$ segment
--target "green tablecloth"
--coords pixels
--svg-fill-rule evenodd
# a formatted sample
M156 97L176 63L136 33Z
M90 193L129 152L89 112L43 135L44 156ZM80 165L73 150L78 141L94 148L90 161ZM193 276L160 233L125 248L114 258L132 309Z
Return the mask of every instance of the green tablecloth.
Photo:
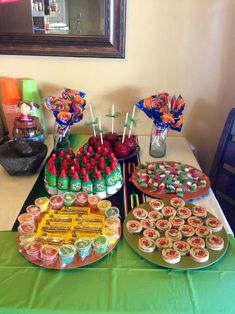
M203 269L191 271L177 271L161 268L148 262L140 257L130 249L125 239L121 239L114 251L101 260L89 266L83 268L67 270L49 270L38 267L25 260L17 250L15 232L0 232L0 314L17 313L47 314L56 313L84 313L88 314L95 313L139 313L143 314L148 313L214 313L235 313L234 295L235 291L235 239L229 235L229 248L225 256L215 264Z

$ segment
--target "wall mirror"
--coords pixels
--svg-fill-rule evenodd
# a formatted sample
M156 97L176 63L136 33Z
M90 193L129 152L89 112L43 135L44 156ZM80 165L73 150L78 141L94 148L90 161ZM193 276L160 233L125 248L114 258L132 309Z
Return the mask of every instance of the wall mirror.
M0 5L0 54L27 55L54 56L87 57L124 58L125 54L125 24L126 0L8 0L3 0L7 2Z

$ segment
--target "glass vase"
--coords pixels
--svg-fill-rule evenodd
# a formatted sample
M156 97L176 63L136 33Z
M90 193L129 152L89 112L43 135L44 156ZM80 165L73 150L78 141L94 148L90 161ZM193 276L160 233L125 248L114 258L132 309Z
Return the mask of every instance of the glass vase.
M152 157L160 158L166 155L166 139L168 134L169 128L167 127L164 128L154 124L154 122L152 128L152 129L150 137L150 143L149 152Z
M57 123L55 124L54 133L54 150L56 153L60 153L58 152L63 149L66 151L70 148L70 142L69 138L70 132L70 127L66 126L68 127L61 126Z

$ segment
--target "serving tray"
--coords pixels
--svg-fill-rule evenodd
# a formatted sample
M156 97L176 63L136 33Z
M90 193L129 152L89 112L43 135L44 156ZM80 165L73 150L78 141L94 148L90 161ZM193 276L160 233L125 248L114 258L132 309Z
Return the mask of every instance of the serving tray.
M51 269L69 269L82 267L90 264L94 263L103 258L107 255L115 248L119 241L121 236L122 231L121 226L120 226L118 230L119 237L114 244L113 244L109 246L107 251L103 254L96 254L93 248L89 256L87 256L83 261L80 256L76 252L73 262L70 264L65 265L67 266L62 266L61 260L58 254L56 261L54 263L47 265L49 264L44 264L42 259L40 258L31 260L26 251L24 247L20 242L19 238L20 236L19 232L17 233L16 240L19 252L23 255L22 256L30 262L38 266ZM38 222L37 220L35 234L37 230L37 228L42 218L44 217L45 213L43 213L39 218ZM91 214L98 214L98 210L91 210ZM58 245L55 246L59 247Z
M198 186L196 190L194 191L185 191L183 195L180 196L184 199L191 199L196 198L203 195L207 193L210 187L210 181L208 177L200 170L196 168L189 165L177 162L160 161L158 162L148 162L144 164L149 165L153 165L154 167L161 166L165 166L166 165L173 168L176 166L176 167L189 168L196 173L197 173L199 181L204 180L206 184L202 187ZM166 191L163 191L153 190L152 185L149 184L146 188L142 186L138 182L138 178L140 173L144 173L146 171L147 173L147 170L143 168L142 169L140 164L134 170L131 177L130 181L142 192L154 198L171 198L177 196L177 193L174 192L170 193L166 193ZM164 182L164 179L159 179L159 181L156 180L157 184L159 182ZM164 174L164 170L162 170L163 175ZM167 173L166 176L167 178Z
M124 221L123 226L123 233L126 240L131 248L139 255L154 264L164 267L174 269L179 269L183 270L192 269L198 269L206 267L215 263L223 257L227 250L228 246L228 241L227 234L224 228L218 232L213 232L213 234L217 235L223 238L224 242L224 246L222 250L217 251L206 248L209 252L209 261L201 263L193 261L190 256L182 256L180 262L176 264L170 264L164 261L161 257L161 253L156 250L151 253L146 253L142 251L138 248L138 242L141 237L143 237L143 231L139 234L132 234L128 232L126 225L129 220L136 220L133 214L133 210L129 212ZM146 209L148 212L154 210L150 206L148 202L146 202L139 205L138 207ZM164 206L170 206L170 199L162 199ZM196 204L186 203L185 206L191 209ZM215 217L208 211L206 212L208 213L207 217Z

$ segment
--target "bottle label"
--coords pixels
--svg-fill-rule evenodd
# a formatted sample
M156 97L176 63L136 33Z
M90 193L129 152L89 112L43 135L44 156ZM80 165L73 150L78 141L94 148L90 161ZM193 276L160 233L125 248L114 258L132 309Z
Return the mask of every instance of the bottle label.
M120 171L117 170L113 171L113 172L115 179L115 181L118 182L120 181L121 183L122 179L122 176Z
M68 179L58 179L58 188L61 190L67 190L68 188Z
M78 183L72 182L71 181L70 188L71 190L75 192L77 192L81 190L81 182L76 182Z
M98 180L94 182L94 185L95 191L100 192L102 192L106 190L106 188L105 181L103 180Z
M48 185L52 187L56 187L57 185L57 180L56 176L50 176L49 174L48 179Z
M93 192L93 186L91 182L85 182L87 183L83 183L82 188L82 190L88 194L94 193Z
M106 178L106 185L109 186L113 186L117 183L116 182L114 175L108 175Z

